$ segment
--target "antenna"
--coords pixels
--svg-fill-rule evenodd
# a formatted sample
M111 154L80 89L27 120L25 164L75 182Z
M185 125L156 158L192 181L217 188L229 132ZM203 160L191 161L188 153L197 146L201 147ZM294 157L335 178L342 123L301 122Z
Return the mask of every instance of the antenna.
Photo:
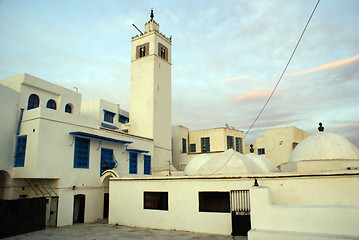
M135 24L132 24L133 26L134 27L139 31L142 36L143 34Z

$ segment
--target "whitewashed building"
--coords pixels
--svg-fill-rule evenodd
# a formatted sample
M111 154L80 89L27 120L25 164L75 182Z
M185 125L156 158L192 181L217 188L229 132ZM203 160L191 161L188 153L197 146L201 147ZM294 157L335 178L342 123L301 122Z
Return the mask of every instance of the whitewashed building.
M108 181L101 182L100 176L102 172L108 169L113 169L120 175L134 176L151 174L153 147L153 139L132 135L120 129L127 129L128 114L117 105L103 100L82 101L80 94L27 74L22 74L17 76L0 81L2 102L7 104L2 105L1 118L5 120L1 127L1 142L6 143L2 146L0 159L2 184L0 193L3 199L29 198L45 196L49 198L48 225L55 226L67 225L76 222L91 222L107 216L108 206Z
M23 74L0 81L1 114L0 138L1 142L0 171L0 199L9 199L43 197L48 197L47 212L47 225L52 226L68 225L78 222L89 222L108 217L108 177L102 176L105 171L112 176L126 176L132 178L154 174L168 173L172 159L171 144L171 40L159 32L159 25L152 19L145 25L146 33L132 38L130 112L125 111L119 105L101 99L82 101L81 94L48 82L28 74Z

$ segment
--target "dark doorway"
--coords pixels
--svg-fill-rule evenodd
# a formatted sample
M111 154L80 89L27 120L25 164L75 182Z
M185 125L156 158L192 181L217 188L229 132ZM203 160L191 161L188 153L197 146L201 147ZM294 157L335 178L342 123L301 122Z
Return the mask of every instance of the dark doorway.
M103 213L103 219L107 219L108 218L109 208L109 193L104 193L104 198Z
M0 238L12 236L26 233L39 230L45 229L46 219L46 198L41 198L24 199L10 200L0 200Z
M251 228L250 213L250 197L249 190L233 190L232 189L230 199L231 197L231 204L232 226L232 235L235 236L247 236L248 232Z
M248 232L251 228L250 215L239 215L238 212L232 212L232 235L235 236L247 236Z
M84 223L85 207L85 195L81 194L79 194L74 196L74 202L73 219L73 223Z

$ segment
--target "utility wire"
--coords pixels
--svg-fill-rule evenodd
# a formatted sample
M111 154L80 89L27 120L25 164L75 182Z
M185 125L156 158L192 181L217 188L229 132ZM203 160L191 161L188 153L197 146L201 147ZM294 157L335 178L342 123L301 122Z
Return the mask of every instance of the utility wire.
M275 86L269 97L264 105L255 119L249 128L244 136L244 139L256 122L266 107L268 103L272 97L280 82L283 76L287 69L287 68L291 61L294 55L301 40L305 32L318 5L320 1L321 0L318 0L311 14L299 39L288 61L284 69Z

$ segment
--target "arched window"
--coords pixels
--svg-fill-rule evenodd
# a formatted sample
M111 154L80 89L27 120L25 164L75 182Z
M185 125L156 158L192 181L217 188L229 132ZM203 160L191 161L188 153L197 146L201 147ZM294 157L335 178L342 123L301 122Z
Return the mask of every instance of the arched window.
M47 106L45 107L56 110L56 102L52 99L51 99L47 102Z
M65 108L65 112L68 113L72 113L72 108L70 104L66 104Z
M39 107L39 97L35 94L31 94L28 100L28 105L27 110L33 109Z

